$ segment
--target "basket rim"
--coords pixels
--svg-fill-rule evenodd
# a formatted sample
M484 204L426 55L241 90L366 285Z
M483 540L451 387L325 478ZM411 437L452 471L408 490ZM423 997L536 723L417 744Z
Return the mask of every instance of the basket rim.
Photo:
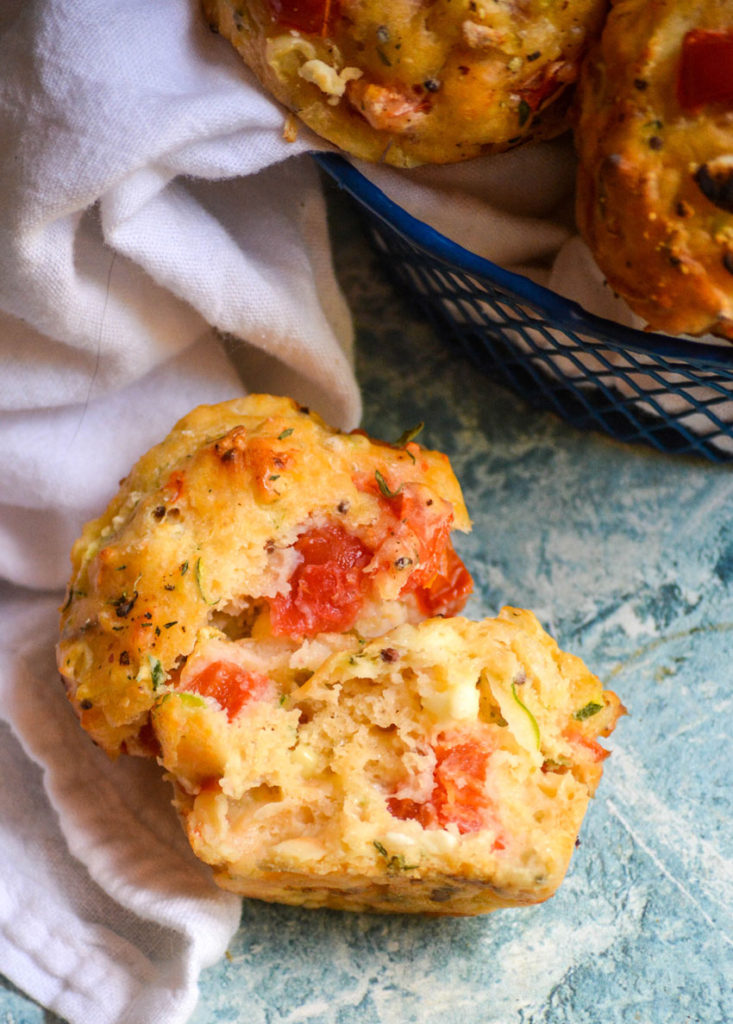
M391 229L424 253L491 285L497 285L517 299L528 304L552 322L552 326L583 335L591 333L608 345L674 360L715 365L733 365L733 344L714 344L631 328L588 312L579 304L524 276L508 270L468 250L410 214L375 185L342 154L330 152L312 152L312 156L321 168L342 188ZM592 344L591 339L581 338L585 343Z

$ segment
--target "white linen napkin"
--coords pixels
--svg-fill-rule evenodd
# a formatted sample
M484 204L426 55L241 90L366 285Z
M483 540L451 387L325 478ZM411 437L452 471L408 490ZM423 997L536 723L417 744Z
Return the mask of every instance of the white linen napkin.
M201 967L222 956L239 920L240 901L215 887L188 849L156 766L125 757L112 765L80 730L59 685L53 654L71 544L85 520L100 513L133 462L192 407L257 389L292 394L341 427L357 425L361 403L351 364L352 322L333 275L322 195L307 150L317 144L304 130L294 144L282 140L283 114L256 87L232 49L205 27L195 0L3 0L0 10L0 580L0 830L0 972L31 997L74 1024L176 1024L190 1017Z

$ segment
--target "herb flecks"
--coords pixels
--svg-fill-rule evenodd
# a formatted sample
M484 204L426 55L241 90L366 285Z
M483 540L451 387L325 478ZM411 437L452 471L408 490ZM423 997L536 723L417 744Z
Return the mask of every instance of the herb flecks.
M118 618L126 618L132 610L138 598L138 592L134 591L132 596L128 596L126 592L112 602L115 611Z
M408 871L417 870L418 864L408 864L403 854L390 854L383 844L377 840L373 840L373 845L377 851L385 860L388 873L398 873Z
M148 658L150 667L153 690L157 691L161 685L165 682L166 674L160 659L149 654Z
M408 443L412 441L420 434L424 427L424 422L419 422L417 425L404 431L394 443L394 447L400 448L404 448Z
M573 718L578 721L583 721L593 716L602 710L605 705L594 701L590 701L585 705L573 714Z
M389 499L393 499L397 497L401 491L403 486L402 483L394 492L390 489L383 475L379 470L375 470L375 476L379 489L383 496Z

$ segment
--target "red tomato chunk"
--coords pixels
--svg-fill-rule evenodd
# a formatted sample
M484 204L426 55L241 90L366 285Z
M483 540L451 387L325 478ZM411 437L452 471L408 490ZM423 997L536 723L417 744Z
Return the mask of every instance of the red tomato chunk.
M294 546L303 558L290 580L290 592L286 595L278 595L270 601L272 631L275 635L294 636L310 636L323 632L347 630L353 625L361 609L367 581L362 571L372 558L372 552L356 537L350 534L339 525L335 524L312 530L299 537Z
M392 798L388 801L388 809L395 818L417 820L426 828L444 828L450 824L455 824L462 835L496 825L491 803L485 791L486 773L492 750L489 744L479 738L472 738L456 744L437 744L434 748L437 760L434 772L434 785L430 800L422 804L408 799ZM498 837L494 843L494 850L504 849L504 842Z
M186 689L202 696L214 698L226 712L230 721L239 714L243 707L250 702L262 699L267 696L271 688L270 679L259 673L247 671L234 663L226 661L215 661L206 666L188 685Z
M414 593L421 611L426 616L451 616L460 613L473 589L472 577L453 547L450 537L454 513L447 502L424 499L419 490L406 482L393 496L387 497L380 492L380 499L385 509L402 530L408 530L416 544L419 557L402 589L401 594ZM366 491L379 491L374 480L359 480L356 485Z
M697 29L689 32L684 37L677 84L678 102L683 110L693 111L707 104L718 103L733 107L733 30L721 31Z
M327 35L329 21L337 15L338 0L268 0L273 17L283 26L311 34Z

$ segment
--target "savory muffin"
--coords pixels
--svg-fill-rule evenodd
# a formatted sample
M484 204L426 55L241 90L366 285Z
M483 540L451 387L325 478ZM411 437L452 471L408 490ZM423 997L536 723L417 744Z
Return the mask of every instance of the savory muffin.
M590 795L596 790L606 752L596 737L609 734L623 708L575 656L562 652L530 613L506 607L496 619L474 622L458 617L403 624L369 642L352 634L315 669L321 654L308 642L286 674L278 653L250 638L233 643L216 636L203 642L175 682L160 688L151 719L162 748L161 760L175 784L176 801L194 852L213 867L219 885L250 897L312 907L467 915L546 900L564 878Z
M612 6L601 39L586 61L577 93L578 117L575 134L579 159L577 214L579 227L609 284L652 329L694 335L710 332L733 340L733 17L730 3L713 0L618 0Z
M401 166L452 162L506 149L530 139L551 137L567 127L567 87L575 81L588 41L598 35L607 7L606 0L567 0L562 4L549 4L544 0L360 0L201 0L210 25L231 41L268 91L318 134L357 157Z
M157 753L158 746L150 715L168 689L187 686L194 667L215 648L224 667L196 684L213 698L228 686L225 705L232 714L253 688L270 687L252 661L264 657L269 673L276 662L289 680L293 662L309 665L343 643L342 635L371 638L400 623L461 610L472 587L471 577L452 547L450 530L470 528L461 492L446 455L423 449L409 434L392 444L373 441L362 432L342 433L328 427L319 417L288 399L257 394L218 405L199 407L179 422L169 436L138 461L104 514L87 525L72 551L73 571L62 616L58 665L83 726L107 752ZM256 682L229 684L230 675L239 680L240 670L255 673Z
M73 573L61 617L58 665L82 725L111 756L124 752L156 757L174 786L175 801L194 853L212 867L219 885L264 900L356 910L470 914L547 899L563 879L589 798L598 784L606 752L596 737L609 734L623 708L576 657L562 652L529 612L505 608L497 619L473 622L458 616L473 583L452 545L451 530L471 527L448 457L419 447L412 430L390 445L359 432L341 433L289 399L257 395L194 410L136 464L102 517L87 525L72 551Z

